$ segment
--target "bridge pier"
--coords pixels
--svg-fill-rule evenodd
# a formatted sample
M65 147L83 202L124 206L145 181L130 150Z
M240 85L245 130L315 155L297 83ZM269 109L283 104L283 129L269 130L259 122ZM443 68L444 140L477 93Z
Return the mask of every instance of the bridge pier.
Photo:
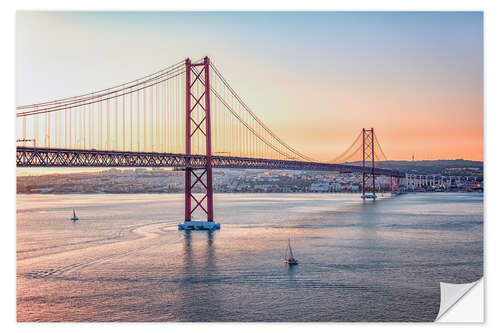
M185 172L185 219L184 223L178 225L178 230L211 230L220 229L220 224L214 223L213 212L213 193L212 170L211 133L210 102L210 62L208 57L205 57L202 63L192 63L189 58L185 61L186 71L186 146L186 156L191 155L191 140L195 134L205 136L205 153L206 157L205 166L201 168L192 168L189 157ZM197 209L201 209L207 215L207 221L192 221L192 213ZM198 199L192 192L193 188L198 184L205 189L205 195ZM198 122L194 112L203 112L203 116ZM203 90L198 96L195 95L198 90L194 88L202 86ZM192 121L196 126L192 132L191 128ZM193 97L195 101L193 107L191 103ZM194 74L194 80L191 79L191 74ZM204 131L201 125L205 122ZM204 170L197 174L196 170ZM200 67L199 72L194 68ZM200 103L203 98L204 104ZM205 175L205 182L202 180ZM192 175L195 179L194 183Z
M362 195L361 197L363 200L368 199L376 199L375 176L375 167L374 162L375 162L374 139L375 141L373 127L369 130L363 128L363 139L362 143L363 147L363 156L362 165L364 169L366 166L366 162L371 160L371 170L369 173L363 170L362 179ZM371 193L366 195L367 184L371 181Z

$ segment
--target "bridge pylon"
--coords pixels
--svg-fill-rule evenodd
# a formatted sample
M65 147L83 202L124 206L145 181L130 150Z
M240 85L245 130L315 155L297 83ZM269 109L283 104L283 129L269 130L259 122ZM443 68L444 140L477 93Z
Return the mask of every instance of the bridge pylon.
M374 143L375 139L374 134L374 128L368 129L363 128L362 139L362 155L363 153L362 167L365 168L369 165L371 170L370 172L363 171L362 178L362 199L376 199L375 174L375 156ZM367 194L368 191L372 193Z
M192 63L189 58L185 60L186 90L186 117L185 146L186 156L191 156L191 142L195 134L205 136L205 148L206 162L204 167L194 167L190 164L189 157L185 170L185 221L178 226L179 230L210 230L219 229L220 225L214 222L213 213L213 194L212 171L211 132L210 103L210 60L206 56L201 63ZM207 217L207 221L192 221L192 213L198 209L203 210ZM193 193L193 189L198 183L205 191L201 198L197 198ZM196 117L195 113L202 113L202 117ZM201 88L203 89L195 89L195 87ZM205 182L202 180L205 176Z

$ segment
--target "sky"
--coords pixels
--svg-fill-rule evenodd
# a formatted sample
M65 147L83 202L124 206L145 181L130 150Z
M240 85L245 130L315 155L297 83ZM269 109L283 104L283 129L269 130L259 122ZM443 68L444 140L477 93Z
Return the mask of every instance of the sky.
M286 142L300 151L319 160L330 160L340 154L350 145L362 128L374 127L386 156L393 160L462 159L483 160L483 14L479 12L166 12L31 12L19 11L16 16L16 106L62 98L113 86L159 70L188 57L195 60L208 55L246 103L268 126Z

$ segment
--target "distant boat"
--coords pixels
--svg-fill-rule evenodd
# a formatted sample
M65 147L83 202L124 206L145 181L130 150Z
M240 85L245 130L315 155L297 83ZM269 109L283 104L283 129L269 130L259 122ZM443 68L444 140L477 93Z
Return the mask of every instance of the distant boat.
M290 239L288 239L288 248L286 256L284 260L284 263L290 265L297 265L298 263L298 261L295 257L294 259L293 253L290 242Z
M71 217L71 221L75 222L76 221L80 219L76 216L75 209L73 209L73 217Z

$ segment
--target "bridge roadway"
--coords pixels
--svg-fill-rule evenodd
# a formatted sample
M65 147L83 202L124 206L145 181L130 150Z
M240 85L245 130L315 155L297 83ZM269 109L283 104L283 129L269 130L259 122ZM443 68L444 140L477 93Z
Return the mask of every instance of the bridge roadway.
M191 155L164 153L90 150L30 147L18 146L16 150L16 167L141 167L204 168L206 161L206 155ZM336 171L342 173L372 173L372 168L345 164L333 164L312 162L264 159L224 156L212 156L212 168L261 169L301 170L322 171ZM378 168L374 168L375 175L391 176L404 179L405 174L397 170Z

